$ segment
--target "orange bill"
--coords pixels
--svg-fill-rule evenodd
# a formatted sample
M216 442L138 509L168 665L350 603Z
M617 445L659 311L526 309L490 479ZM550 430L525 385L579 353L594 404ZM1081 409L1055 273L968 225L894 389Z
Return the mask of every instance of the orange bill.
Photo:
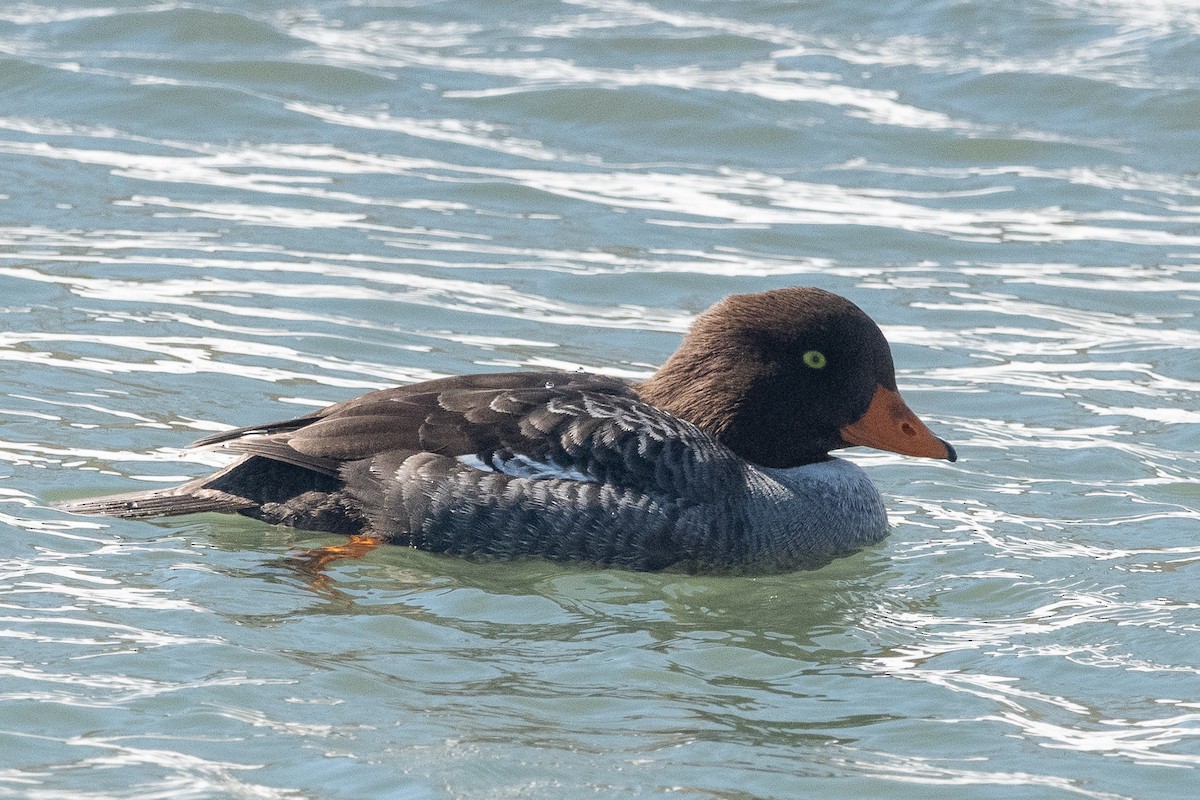
M858 420L840 429L841 438L850 445L861 445L912 456L946 459L952 462L958 458L952 446L932 433L924 423L909 409L899 393L880 385L876 389L867 411Z

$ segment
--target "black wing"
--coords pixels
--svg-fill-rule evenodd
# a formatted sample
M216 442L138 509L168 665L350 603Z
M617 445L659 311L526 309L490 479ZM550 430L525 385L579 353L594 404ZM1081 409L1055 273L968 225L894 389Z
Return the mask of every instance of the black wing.
M521 477L576 479L656 491L680 497L699 484L694 471L729 461L726 449L691 425L639 401L631 385L615 378L575 373L503 373L448 378L374 392L296 419L236 429L201 439L193 446L217 446L291 464L330 476L344 474L346 464L369 461L377 474L413 454L423 452L448 457L473 468Z
M724 446L692 425L639 400L630 384L611 378L569 373L509 373L451 378L371 393L299 418L227 431L199 440L195 445L228 448L246 456L215 474L174 488L70 504L71 510L127 516L229 511L300 528L345 533L360 532L438 552L505 557L532 555L655 570L676 563L723 563L736 553L741 519L730 510L745 464Z

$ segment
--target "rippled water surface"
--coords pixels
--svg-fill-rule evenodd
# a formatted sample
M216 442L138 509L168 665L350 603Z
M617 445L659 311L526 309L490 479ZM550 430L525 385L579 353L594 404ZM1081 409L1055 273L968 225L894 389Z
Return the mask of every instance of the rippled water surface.
M0 5L0 798L619 798L1192 798L1200 781L1200 10L1192 3L1085 0L838 3L581 0L565 2L44 0ZM727 293L814 284L854 298L890 336L908 402L960 451L958 464L855 451L886 496L895 530L882 545L818 571L747 579L640 574L544 564L475 564L391 547L312 575L296 556L335 538L212 515L146 523L65 515L52 502L196 476L221 461L181 448L207 431L290 416L374 388L464 372L548 366L644 376L669 355L692 316Z

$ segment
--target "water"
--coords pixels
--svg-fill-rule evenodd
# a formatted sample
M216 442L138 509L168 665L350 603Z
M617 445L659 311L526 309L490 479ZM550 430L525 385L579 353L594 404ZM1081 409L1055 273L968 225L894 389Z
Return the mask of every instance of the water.
M1086 0L848 3L696 2L145 2L42 0L0 6L0 637L0 796L38 798L524 798L681 796L703 798L1191 798L1200 765L1200 325L1200 13L1192 3ZM957 464L855 452L885 494L896 529L884 544L815 572L737 579L623 573L541 563L477 564L389 547L313 576L296 556L339 540L230 518L196 517L149 523L66 516L51 501L140 488L199 474L219 462L182 446L220 427L282 418L377 387L478 370L561 366L644 376L670 354L691 316L727 293L811 283L852 297L891 338L908 402L961 453Z

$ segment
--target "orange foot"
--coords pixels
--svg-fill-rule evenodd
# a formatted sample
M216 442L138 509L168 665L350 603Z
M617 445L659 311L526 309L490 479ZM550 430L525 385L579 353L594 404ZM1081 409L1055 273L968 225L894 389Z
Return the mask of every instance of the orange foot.
M376 537L357 535L349 537L346 543L310 549L290 558L302 572L310 576L316 588L326 588L330 579L322 572L327 564L338 560L360 558L380 546L382 541Z

